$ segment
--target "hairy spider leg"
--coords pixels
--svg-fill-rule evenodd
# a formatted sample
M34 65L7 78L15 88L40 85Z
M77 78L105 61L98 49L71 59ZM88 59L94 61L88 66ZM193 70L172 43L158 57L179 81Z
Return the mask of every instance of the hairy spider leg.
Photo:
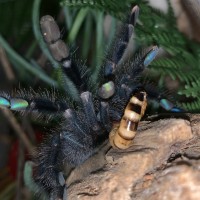
M148 101L151 102L156 102L157 104L158 105L166 111L178 113L186 112L184 110L176 106L176 104L173 98L168 92L163 89L158 90L155 86L154 84L150 83L144 83L144 88L148 95Z
M44 39L54 59L60 63L61 63L62 69L63 71L71 80L77 87L79 87L84 84L84 83L80 74L79 71L78 67L75 62L71 57L69 49L65 42L61 39L61 33L59 28L53 17L49 15L48 15L41 17L40 23L41 31Z
M115 92L113 96L109 100L110 112L110 116L115 118L115 116L113 116L115 110L115 114L116 116L116 111L119 110L121 117L123 114L122 110L123 111L127 104L129 99L137 92L142 91L140 90L145 90L143 85L140 79L141 74L146 67L144 63L146 63L146 60L151 58L151 61L153 61L155 57L155 54L159 53L158 52L158 47L154 45L147 53L143 52L142 52L135 57L130 61L128 61L123 65L115 71ZM125 72L126 76L123 76ZM150 63L150 61L147 62ZM153 54L154 56L151 55Z
M22 113L34 113L39 116L42 115L51 115L56 113L62 115L67 108L69 108L69 106L66 100L64 99L54 98L53 94L45 93L46 92L41 93L26 91L25 90L21 91L20 90L13 96L9 95L5 93L0 94L0 107L9 109L14 111L18 111Z
M35 179L45 190L49 192L52 199L61 198L60 194L62 194L63 188L63 180L61 184L60 178L60 174L62 171L62 167L67 165L69 167L73 168L81 164L97 151L99 145L108 137L108 133L103 125L99 122L94 109L93 102L92 94L89 92L83 92L80 96L82 103L81 109L76 110L68 108L70 109L65 110L63 117L64 117L63 123L57 133L53 134L49 140L42 145L38 150L38 156L34 159L36 163L37 167L36 168L39 172L35 175Z
M114 93L115 92L114 77L114 73L120 60L121 60L125 51L127 47L131 36L133 32L133 29L136 23L138 16L139 12L139 8L138 6L134 6L130 15L126 21L126 22L122 24L120 31L116 36L116 38L111 46L111 48L106 56L104 63L104 76L100 87L98 93L101 98L106 99L110 98Z
M139 8L138 6L134 6L132 10L132 11L128 17L128 18L121 26L120 31L116 36L116 38L113 43L110 50L106 56L105 67L105 74L104 72L105 77L108 77L113 74L116 69L117 65L121 59L126 49L130 38L133 32L133 29L136 23L138 16L139 12Z
M40 191L36 191L38 196L43 191L44 191L48 192L50 200L55 200L58 196L61 200L63 193L64 187L63 183L60 183L60 173L62 164L61 156L60 158L61 153L60 148L61 142L59 134L53 134L49 139L48 137L48 142L47 142L43 144L38 148L34 154L34 164L35 164L33 177L35 182L39 185L41 189Z
M110 119L109 112L109 106L108 102L101 102L100 105L100 112L99 110L100 116L100 120L102 124L105 128L107 132L111 132L110 131L112 128L112 123Z

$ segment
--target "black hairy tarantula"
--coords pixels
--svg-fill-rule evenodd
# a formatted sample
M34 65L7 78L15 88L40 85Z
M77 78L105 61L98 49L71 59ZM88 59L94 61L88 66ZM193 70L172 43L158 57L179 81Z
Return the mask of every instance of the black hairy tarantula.
M110 132L110 142L113 147L123 149L128 148L131 144L135 135L138 123L144 114L147 103L147 94L149 99L155 99L165 110L176 111L174 105L158 92L152 91L148 86L141 82L140 77L143 71L156 56L159 48L156 46L149 48L128 61L123 61L123 56L126 49L138 16L139 10L138 6L134 6L128 20L122 25L121 30L114 41L111 49L106 56L102 67L98 77L98 87L94 88L91 84L92 71L76 64L66 45L61 39L61 34L57 24L51 16L46 16L42 17L40 23L43 36L54 59L62 65L63 77L69 77L79 94L77 99L73 99L73 105L69 103L66 99L58 99L37 93L32 94L24 92L19 92L15 97L11 97L3 93L0 96L0 103L1 107L5 107L16 111L44 113L50 114L55 117L59 116L62 118L62 122L57 132L51 135L46 143L43 143L37 150L38 154L34 157L35 167L34 179L49 195L49 199L62 199L65 183L62 171L65 165L75 167L81 164L96 152L98 148L108 137ZM68 94L68 87L65 92Z

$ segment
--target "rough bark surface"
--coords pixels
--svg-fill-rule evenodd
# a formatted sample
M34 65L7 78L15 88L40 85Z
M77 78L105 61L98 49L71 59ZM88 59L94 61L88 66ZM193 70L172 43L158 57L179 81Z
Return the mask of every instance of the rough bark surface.
M138 132L135 137L133 146L126 150L114 150L108 145L104 145L100 151L96 155L81 166L73 171L67 180L68 190L68 199L95 200L126 200L135 199L162 200L166 199L175 200L180 200L200 199L200 163L199 159L200 155L200 115L187 115L188 120L182 119L165 119L153 121L146 121L139 123Z

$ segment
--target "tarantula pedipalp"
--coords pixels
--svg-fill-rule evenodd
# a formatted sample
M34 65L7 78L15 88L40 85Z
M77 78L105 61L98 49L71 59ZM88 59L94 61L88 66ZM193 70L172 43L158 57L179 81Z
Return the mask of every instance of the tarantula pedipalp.
M49 199L55 199L62 198L65 182L63 176L63 169L66 165L73 168L81 164L97 151L102 142L108 138L110 131L112 137L113 122L121 123L119 128L111 139L111 143L120 148L128 148L134 137L140 119L144 113L146 105L146 94L151 98L155 99L165 108L172 111L175 106L158 92L151 93L143 82L139 78L142 72L152 61L155 57L158 51L158 47L154 46L150 50L140 53L137 57L122 64L119 64L122 58L128 43L139 12L138 6L134 6L127 22L122 25L121 30L113 44L111 49L106 56L98 82L98 91L90 90L92 72L89 70L83 71L81 66L77 65L70 53L67 46L61 39L60 31L54 19L50 15L42 17L40 24L42 33L54 59L60 62L63 72L63 80L67 75L74 85L78 96L74 100L77 106L73 106L66 98L60 99L55 97L51 98L47 95L35 92L19 92L13 97L4 93L0 94L0 106L8 109L27 112L34 112L48 114L61 117L62 121L56 132L52 133L48 140L39 146L36 154L34 158L35 166L34 180L49 194ZM124 145L124 141L116 139L121 134L123 140L128 138L124 133L132 134L128 139L129 141ZM71 88L68 88L64 85L67 97ZM135 116L130 118L133 114Z

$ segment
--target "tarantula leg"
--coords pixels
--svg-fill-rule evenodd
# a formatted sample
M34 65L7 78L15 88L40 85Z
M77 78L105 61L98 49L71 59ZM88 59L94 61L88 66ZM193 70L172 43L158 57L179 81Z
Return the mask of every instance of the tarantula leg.
M170 94L165 94L164 91L160 90L160 91L151 84L146 84L144 87L146 92L148 93L148 98L150 102L152 101L157 102L157 104L165 110L167 111L181 113L179 112L184 112L184 110L180 108L175 105L173 99ZM170 98L171 100L171 101L169 100Z
M94 108L92 98L92 96L90 92L83 92L81 95L81 97L83 105L84 110L87 123L91 124L92 129L95 131L96 131L100 130L100 126L97 119Z
M114 125L113 129L110 133L109 137L111 145L114 147L112 148L124 149L128 148L132 145L133 141L133 139L135 136L138 124L145 112L147 104L147 93L142 91L135 94L130 100L127 106L126 106L124 114L120 122L119 127L118 127Z
M43 35L43 37L48 46L49 49L52 55L56 61L60 62L64 59L65 59L64 66L68 68L72 67L71 66L71 61L69 58L69 51L67 45L59 38L61 38L61 34L58 26L53 17L49 15L48 15L41 17L40 23L41 31Z
M118 68L118 69L115 74L118 78L116 81L116 95L120 96L122 98L130 98L131 94L138 92L136 91L141 91L144 87L142 83L140 83L140 76L141 74L144 70L155 58L159 51L159 49L157 46L153 46L153 47L148 50L149 51L141 52L138 57L134 58L131 62L126 63L122 68ZM124 71L128 72L126 76L123 75ZM101 89L100 87L99 91Z
M109 104L106 102L101 102L100 107L100 121L101 121L103 125L109 133L110 129L111 131L112 125L112 124L110 120L109 113Z
M52 113L59 112L63 113L68 107L68 104L67 106L66 102L59 101L55 101L53 102L49 100L41 99L33 99L30 103L30 109L31 111L36 110L39 112L47 112Z
M0 97L0 107L9 108L11 110L19 111L22 110L26 109L29 105L27 101L23 99L19 98L13 98L9 100L4 97Z
M23 97L23 95L18 95L15 97L13 97L13 98L8 95L3 95L5 96L0 96L0 107L1 107L16 111L20 111L29 113L33 113L37 112L38 114L40 113L45 115L46 114L52 114L58 112L64 112L68 107L68 106L65 101L57 101L48 99L41 96L42 97L34 97L27 95Z
M103 99L107 99L111 97L115 92L115 86L113 81L108 81L110 82L107 82L100 87L98 91L98 95Z
M184 112L184 110L175 106L172 102L168 100L163 98L164 99L160 99L159 103L161 107L168 111L180 113L178 112Z
M151 49L146 55L144 59L144 63L143 61L144 67L146 67L154 60L157 55L159 50L158 46L153 46Z
M10 102L7 98L3 97L0 97L0 106L4 108L9 108L10 106Z
M134 6L131 13L129 17L128 23L124 23L121 28L121 32L116 37L121 39L116 39L113 45L113 46L106 57L106 60L104 66L104 82L101 86L98 91L98 95L103 99L107 99L111 97L115 92L115 87L114 82L111 80L114 79L114 74L117 68L117 66L120 60L121 60L126 49L131 36L133 31L133 27L135 26L138 16L139 12L139 8L138 6Z
M129 18L129 24L133 24L131 25L135 26L139 15L139 8L137 5L133 7L131 13L130 17Z
M88 138L89 137L85 131L86 127L84 130L82 127L81 125L80 127L81 122L77 115L77 114L74 110L70 109L68 109L64 112L64 116L67 121L69 127L70 125L71 129L76 130L80 133L78 134L84 135L85 138Z
M58 199L62 199L63 192L64 188L63 182L60 171L62 167L62 163L60 147L61 143L59 134L54 134L49 138L48 143L43 144L38 148L34 154L34 162L35 164L33 177L36 183L38 183L42 188L43 189L49 193L49 199L54 199L52 200Z
M106 63L105 64L105 76L109 76L113 74L115 70L117 65L121 59L127 47L128 43L133 31L133 27L135 26L139 13L139 8L136 4L136 6L134 6L129 17L128 23L123 24L121 31L117 37L117 38L121 38L119 40L115 40L112 50L112 54L108 54Z
M81 78L76 65L71 59L69 49L68 47L62 39L61 41L61 34L58 26L54 19L54 18L49 15L48 15L41 17L40 23L41 31L43 35L43 37L48 46L49 49L54 59L60 63L61 63L63 71L65 72L67 76L69 76L74 83L79 86L83 84L82 83Z
M130 78L134 80L135 79L139 76L139 74L143 72L146 67L155 59L159 51L159 49L157 45L156 45L152 47L151 47L149 51L148 52L144 54L143 52L141 56L140 54L139 57L135 59L131 62L130 67L131 68L127 69L129 72L130 76L128 76L125 78L127 83L128 81L129 83ZM120 73L119 71L118 73Z

